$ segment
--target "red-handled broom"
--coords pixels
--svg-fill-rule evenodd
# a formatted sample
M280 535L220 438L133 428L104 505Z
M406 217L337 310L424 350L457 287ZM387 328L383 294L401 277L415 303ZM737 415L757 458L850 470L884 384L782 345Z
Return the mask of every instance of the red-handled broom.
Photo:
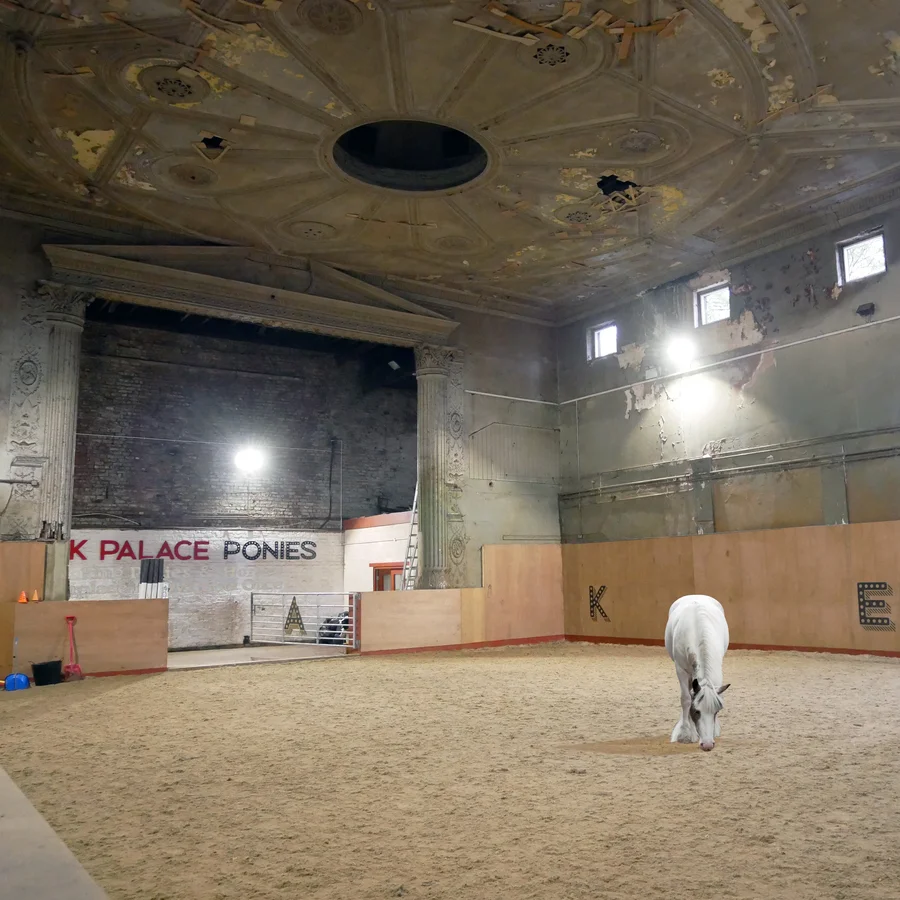
M84 675L80 666L76 661L74 634L74 626L77 620L75 616L66 616L66 621L68 628L69 641L70 661L63 669L64 681L72 681L84 679Z

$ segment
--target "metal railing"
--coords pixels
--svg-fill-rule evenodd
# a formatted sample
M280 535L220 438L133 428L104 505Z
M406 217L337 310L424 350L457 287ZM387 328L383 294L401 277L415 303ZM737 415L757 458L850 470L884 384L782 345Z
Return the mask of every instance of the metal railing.
M359 649L359 637L360 593L252 592L251 596L250 641L255 644L306 644Z

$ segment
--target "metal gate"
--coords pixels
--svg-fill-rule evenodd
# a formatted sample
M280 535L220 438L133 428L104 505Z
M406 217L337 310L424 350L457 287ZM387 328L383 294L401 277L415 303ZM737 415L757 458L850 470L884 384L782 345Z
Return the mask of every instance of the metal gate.
M251 618L250 637L251 643L282 644L309 644L342 647L346 649L359 649L358 629L360 593L290 593L252 592L251 597Z

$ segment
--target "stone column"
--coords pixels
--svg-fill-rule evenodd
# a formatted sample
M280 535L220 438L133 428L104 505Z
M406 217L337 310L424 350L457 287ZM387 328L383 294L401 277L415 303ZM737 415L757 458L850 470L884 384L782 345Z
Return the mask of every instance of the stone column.
M81 342L86 304L93 298L90 294L66 286L45 282L38 288L38 296L44 302L43 317L48 327L47 375L45 389L46 414L44 436L44 454L47 460L44 470L41 489L40 539L66 542L70 535L72 506L76 424Z
M448 471L447 398L449 370L452 357L450 349L425 345L416 348L416 372L418 384L417 462L418 472L418 553L419 559L417 589L439 589L448 587L450 562L449 543L449 510L447 476Z
M0 535L6 539L27 540L67 541L70 529L80 348L85 306L93 295L55 283L42 282L35 291L20 296L18 321L11 322L13 328L8 457L10 476L17 480L0 518Z

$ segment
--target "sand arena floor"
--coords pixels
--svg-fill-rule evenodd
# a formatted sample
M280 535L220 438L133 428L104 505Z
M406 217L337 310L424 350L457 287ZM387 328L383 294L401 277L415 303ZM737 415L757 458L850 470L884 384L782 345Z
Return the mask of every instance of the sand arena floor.
M712 754L666 744L678 714L677 677L662 650L558 645L532 649L355 659L171 673L148 678L102 679L0 696L0 762L114 900L254 900L425 898L537 900L739 898L749 900L896 900L900 886L900 662L870 658L735 652L726 657L727 693L721 742Z

